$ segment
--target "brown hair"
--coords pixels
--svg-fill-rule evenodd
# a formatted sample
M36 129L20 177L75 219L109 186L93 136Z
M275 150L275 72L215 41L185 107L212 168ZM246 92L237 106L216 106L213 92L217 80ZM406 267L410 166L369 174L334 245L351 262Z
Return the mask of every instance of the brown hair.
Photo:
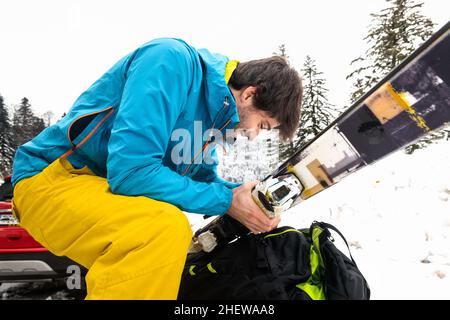
M238 90L250 86L255 86L257 89L253 103L257 109L267 112L270 117L274 118L280 123L279 128L281 137L286 140L292 138L296 131L299 125L303 90L301 78L296 70L290 66L287 60L280 56L273 56L273 57L239 63L237 67L230 78L229 83L234 89Z

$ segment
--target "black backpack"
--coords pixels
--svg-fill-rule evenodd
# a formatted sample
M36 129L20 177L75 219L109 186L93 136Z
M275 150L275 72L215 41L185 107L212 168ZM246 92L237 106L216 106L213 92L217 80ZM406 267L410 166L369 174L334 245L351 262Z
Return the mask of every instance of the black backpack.
M347 242L341 233L332 225L321 222L314 222L309 229L297 229L290 227L282 227L274 230L269 233L255 235L248 232L230 243L221 246L208 253L202 251L188 254L187 260L183 271L178 299L183 300L239 299L256 300L308 300L339 299L368 300L370 296L370 289L364 277L358 268L352 256L348 257L335 247L329 229L336 231L344 240L348 247Z

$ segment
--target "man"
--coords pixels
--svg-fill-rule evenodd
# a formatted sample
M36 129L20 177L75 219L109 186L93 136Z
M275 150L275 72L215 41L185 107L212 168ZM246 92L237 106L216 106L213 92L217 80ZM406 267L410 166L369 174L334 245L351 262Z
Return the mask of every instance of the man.
M264 129L278 128L283 137L291 137L298 126L302 91L299 75L280 57L239 63L203 49L198 51L179 39L157 39L142 46L119 61L79 97L65 117L19 148L14 159L13 173L14 197L13 205L15 214L33 237L57 255L65 255L89 269L86 279L88 299L176 299L180 279L192 233L187 219L181 210L209 215L230 215L256 233L269 231L277 226L279 219L268 219L251 198L251 190L256 182L239 185L220 179L216 173L216 163L198 157L209 150L213 159L216 142L196 132L199 128L221 130L240 129L251 138ZM172 152L181 143L174 133L179 131L191 133L194 139L185 139L181 153ZM202 149L186 161L178 161L197 146L200 139Z

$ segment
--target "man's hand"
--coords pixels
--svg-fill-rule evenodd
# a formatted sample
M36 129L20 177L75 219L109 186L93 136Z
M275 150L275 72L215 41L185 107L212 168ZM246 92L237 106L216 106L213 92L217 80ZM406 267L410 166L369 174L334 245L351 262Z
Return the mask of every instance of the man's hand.
M227 213L228 215L242 223L245 226L253 233L268 232L276 228L280 221L279 217L272 218L267 217L254 201L251 195L251 191L254 186L260 182L258 181L254 181L242 185L233 189L233 196L232 203Z

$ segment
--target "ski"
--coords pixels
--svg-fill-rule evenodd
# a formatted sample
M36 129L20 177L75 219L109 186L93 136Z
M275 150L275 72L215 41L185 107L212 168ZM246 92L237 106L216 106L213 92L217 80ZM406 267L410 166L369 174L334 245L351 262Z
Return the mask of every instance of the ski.
M351 174L413 143L424 136L449 124L450 116L450 21L428 40L336 119L318 135L282 164L255 187L252 192L253 199L269 217L273 217L332 186ZM209 224L195 233L192 247L209 252L221 241L230 241L245 230L224 216L215 219Z

